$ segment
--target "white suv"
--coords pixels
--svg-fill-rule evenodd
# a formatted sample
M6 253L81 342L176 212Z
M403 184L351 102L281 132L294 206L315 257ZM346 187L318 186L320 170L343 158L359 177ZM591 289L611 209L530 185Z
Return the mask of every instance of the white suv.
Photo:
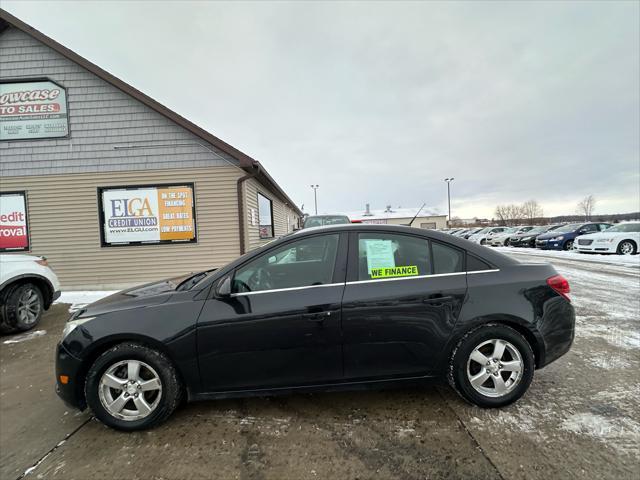
M9 333L29 330L38 324L44 311L60 296L60 285L56 275L48 265L44 257L20 254L0 254L0 333Z

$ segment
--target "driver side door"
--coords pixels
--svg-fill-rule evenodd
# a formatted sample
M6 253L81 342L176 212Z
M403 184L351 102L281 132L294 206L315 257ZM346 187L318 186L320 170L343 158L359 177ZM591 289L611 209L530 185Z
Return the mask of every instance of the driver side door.
M342 380L341 321L341 302L346 278L346 235L337 233L307 236L273 248L236 269L233 275L231 296L207 299L198 323L197 341L203 392L266 389L306 385Z

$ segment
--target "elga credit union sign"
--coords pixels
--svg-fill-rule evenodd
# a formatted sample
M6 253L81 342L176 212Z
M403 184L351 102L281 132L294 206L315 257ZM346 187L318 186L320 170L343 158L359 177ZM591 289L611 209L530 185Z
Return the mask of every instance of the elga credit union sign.
M22 191L15 193L3 193L0 197L0 251L17 250L28 250L29 243L25 195Z
M105 188L101 189L102 236L104 246L148 243L166 243L196 241L195 209L193 191L193 185L181 186L138 187L125 189Z
M69 133L66 92L64 88L50 81L38 81L36 82L0 83L0 140L16 140L66 137Z

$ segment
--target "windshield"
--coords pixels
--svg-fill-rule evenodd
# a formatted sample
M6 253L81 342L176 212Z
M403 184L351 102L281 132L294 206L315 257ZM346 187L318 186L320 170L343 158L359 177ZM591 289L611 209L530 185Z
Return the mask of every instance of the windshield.
M569 225L565 225L553 230L555 234L556 233L565 233L572 232L576 230L580 227L580 224L567 224Z
M344 224L348 224L351 222L347 216L340 216L336 215L334 216L311 216L306 219L304 223L305 228L322 226L331 225Z
M489 232L492 228L490 227L486 227L488 228L484 228L477 231L476 233L485 233Z
M511 233L515 232L519 230L517 227L510 227L503 231L502 233Z
M544 232L548 230L548 227L546 226L538 226L540 227L535 227L528 231L527 234L531 234L540 233Z
M629 233L633 232L637 233L640 232L640 223L625 223L616 225L604 231L607 233L610 232L622 232Z

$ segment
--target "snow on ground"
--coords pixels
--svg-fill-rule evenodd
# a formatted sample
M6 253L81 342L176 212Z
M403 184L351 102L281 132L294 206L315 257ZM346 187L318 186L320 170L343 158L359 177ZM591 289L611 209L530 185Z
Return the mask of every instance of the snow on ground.
M117 293L114 291L63 291L60 297L56 301L55 303L71 304L69 311L72 312L81 308L89 304L97 301L112 294Z
M9 339L4 341L3 344L12 344L19 343L33 339L42 336L46 335L46 330L38 330L15 336Z
M521 254L529 256L536 256L588 263L594 263L618 265L640 268L640 255L595 254L586 254L570 251L545 250L529 248L501 247L486 247L492 248L503 253L510 254Z

